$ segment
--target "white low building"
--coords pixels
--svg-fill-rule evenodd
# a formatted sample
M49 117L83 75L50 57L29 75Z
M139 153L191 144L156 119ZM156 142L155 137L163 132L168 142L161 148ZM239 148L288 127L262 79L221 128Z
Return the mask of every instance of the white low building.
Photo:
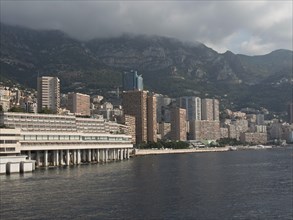
M35 163L33 160L27 159L25 155L21 155L21 147L20 140L21 138L20 133L21 135L20 129L7 129L1 128L0 131L0 174L10 173L29 172L33 171L35 168Z
M35 160L37 166L49 166L70 165L79 164L85 162L104 162L112 160L119 160L128 159L133 146L131 142L131 136L123 134L121 134L121 125L111 122L107 122L100 119L78 118L74 116L67 116L40 114L17 113L7 112L0 112L1 140L0 153L1 159L0 163L4 163L8 164L9 155L19 156L23 155L28 161ZM22 166L27 165L23 163Z

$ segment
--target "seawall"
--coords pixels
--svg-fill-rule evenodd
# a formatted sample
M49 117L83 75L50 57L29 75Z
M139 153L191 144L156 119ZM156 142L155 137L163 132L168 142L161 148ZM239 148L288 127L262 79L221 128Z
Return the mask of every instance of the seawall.
M228 147L222 147L220 148L203 148L185 149L135 149L134 152L133 156L153 155L162 154L167 154L186 153L194 153L213 152L225 152L230 150L230 148Z

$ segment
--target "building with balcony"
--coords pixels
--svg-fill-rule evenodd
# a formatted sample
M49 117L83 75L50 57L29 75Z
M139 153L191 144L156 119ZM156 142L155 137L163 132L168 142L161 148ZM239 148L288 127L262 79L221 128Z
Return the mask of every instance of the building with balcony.
M157 132L156 99L154 96L146 91L128 91L123 93L123 104L124 114L130 115L135 117L136 141L137 145L144 142L151 141L157 142Z
M173 140L186 141L187 139L187 134L186 115L186 109L175 107L171 109L171 127L170 138Z
M43 110L44 109L48 109L52 111L53 113L57 113L59 108L60 108L60 81L57 77L43 76L42 77L38 77L37 82L37 89L38 93L37 97L38 101L38 110L39 112Z

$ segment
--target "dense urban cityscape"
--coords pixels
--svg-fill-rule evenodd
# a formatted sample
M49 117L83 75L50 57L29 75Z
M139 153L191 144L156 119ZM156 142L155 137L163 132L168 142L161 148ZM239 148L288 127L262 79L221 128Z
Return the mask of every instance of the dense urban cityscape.
M86 94L71 92L67 94L61 94L60 81L58 77L42 76L37 78L37 93L33 90L21 90L16 87L9 88L2 84L0 92L0 107L1 142L0 155L5 156L13 156L18 157L16 172L26 167L18 168L18 161L36 160L36 166L62 165L79 164L84 162L128 159L134 144L136 148L164 148L164 143L173 141L185 144L185 148L195 148L208 146L219 147L226 145L263 145L268 144L283 145L293 142L293 103L288 103L288 122L283 122L278 119L264 120L268 110L258 111L247 108L236 112L226 109L220 113L219 100L212 98L203 98L192 96L187 96L174 99L161 94L157 94L143 90L143 77L135 71L123 72L123 89L122 95L117 91L117 104L110 103L100 95L90 96ZM8 160L2 164L1 173L12 172L13 168L6 169ZM35 169L34 162L26 162L31 169ZM159 141L161 145L156 144Z
M122 219L137 220L241 220L245 219L274 220L293 220L293 49L292 45L293 21L293 1L286 0L234 1L183 1L179 0L149 1L128 1L78 0L38 1L24 0L18 1L0 0L0 219L75 220L99 219L104 220Z

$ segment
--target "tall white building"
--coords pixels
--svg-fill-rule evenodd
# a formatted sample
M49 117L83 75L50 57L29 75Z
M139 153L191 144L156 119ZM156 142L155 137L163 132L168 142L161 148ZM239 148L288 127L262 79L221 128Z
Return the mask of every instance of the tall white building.
M53 113L57 113L58 110L60 106L60 81L57 77L43 76L38 78L37 88L38 92L38 111L40 111L45 108L46 108L50 109Z
M201 110L201 100L199 97L191 96L186 96L184 97L180 97L179 100L179 107L182 108L186 109L186 120L189 121L197 120L201 120L202 115Z

